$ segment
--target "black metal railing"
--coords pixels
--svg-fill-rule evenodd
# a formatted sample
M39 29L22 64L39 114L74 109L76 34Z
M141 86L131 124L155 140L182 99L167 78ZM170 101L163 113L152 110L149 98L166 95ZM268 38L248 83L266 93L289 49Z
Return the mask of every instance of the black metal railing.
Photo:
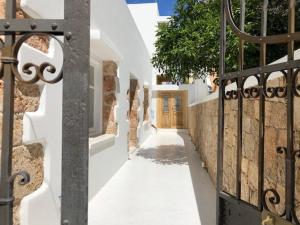
M261 36L254 36L245 32L244 28L245 24L245 0L240 0L240 17L239 28L234 21L232 11L232 4L231 0L222 0L221 31L221 45L219 105L219 126L218 130L219 134L218 145L218 203L218 208L217 212L218 220L218 224L228 224L233 225L237 224L252 225L256 225L261 224L260 217L263 210L269 211L270 213L275 214L291 224L300 224L295 211L295 179L296 173L295 168L296 158L299 157L299 151L294 149L294 114L299 112L294 112L294 98L299 96L299 85L297 85L297 81L299 73L300 60L294 60L295 42L300 40L300 32L295 32L296 13L295 15L296 0L289 0L288 17L288 33L269 36L267 34L268 0L263 0L262 9L262 13ZM286 113L287 135L287 146L279 147L273 150L280 154L284 154L285 158L285 195L283 199L276 189L269 189L265 187L265 121L265 101L272 98L285 98L287 106ZM241 199L242 166L243 130L243 101L250 98L259 100L259 130L258 134L259 139L258 152L257 159L258 157L258 198L257 205L247 204ZM230 100L235 99L238 103L236 165L236 177L235 196L223 192L224 134L224 102ZM229 26L240 42L239 49L239 70L235 72L226 73L225 52L226 54L226 30ZM266 57L267 53L266 49L268 44L286 44L288 51L288 58L287 62L279 63L270 65L266 65ZM260 64L257 68L244 69L244 55L245 43L260 44ZM286 85L279 87L268 87L267 84L272 73L276 72L281 73ZM279 213L272 212L268 204L275 206L283 203L285 210ZM253 77L257 82L257 86L251 87L246 87L245 83L249 77ZM236 83L236 90L225 91L225 87L230 83ZM253 216L249 222L249 217Z

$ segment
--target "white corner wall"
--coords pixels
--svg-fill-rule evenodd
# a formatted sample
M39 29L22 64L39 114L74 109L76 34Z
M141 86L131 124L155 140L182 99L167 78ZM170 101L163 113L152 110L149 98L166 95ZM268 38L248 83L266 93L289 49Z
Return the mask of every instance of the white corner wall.
M156 3L140 3L138 4L128 4L131 14L141 35L148 50L149 55L152 57L155 52L155 43L157 39L156 37L156 33L158 28L158 23L165 22L169 20L169 16L160 16L159 13L158 4ZM156 75L159 74L157 70L153 68L152 85L156 85Z
M159 16L158 5L157 3L145 3L143 4L129 4L128 6L141 35L142 36L147 48L149 53L151 56L155 52L155 48L154 44L156 39L156 33L158 21Z
M140 101L138 135L141 144L153 131L151 121L143 123L143 85L146 84L149 89L151 100L152 80L152 67L149 53L124 0L91 0L91 57L96 60L114 60L118 65L118 80L117 105L115 110L116 120L119 128L116 136L105 135L90 141L89 190L90 201L114 174L128 159L127 137L129 125L127 115L129 104L127 97L129 86L130 74L134 74L138 80L141 88L139 97ZM23 199L21 205L21 225L60 225L61 166L61 151L62 95L63 81L55 85L40 84L42 92L40 104L38 111L26 114L24 118L24 134L23 139L25 143L40 142L44 145L44 182L41 188ZM63 0L22 0L21 5L25 12L34 18L63 18ZM20 58L21 62L34 62L38 63L49 61L58 67L61 65L63 56L59 52L58 46L52 42L48 54L44 54L28 46L23 46Z

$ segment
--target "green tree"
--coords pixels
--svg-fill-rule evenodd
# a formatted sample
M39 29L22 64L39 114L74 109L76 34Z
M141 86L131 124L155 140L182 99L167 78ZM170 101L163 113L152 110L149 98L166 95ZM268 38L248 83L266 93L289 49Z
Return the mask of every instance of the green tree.
M170 80L174 82L183 82L190 77L197 78L205 76L205 68L211 69L213 68L218 69L219 62L220 16L220 8L221 0L209 0L205 1L193 0L178 0L175 9L175 14L170 19L168 23L162 23L158 26L156 46L156 52L152 60L153 65ZM287 33L288 27L288 0L269 0L268 25L268 35L283 33ZM245 31L253 35L260 35L262 4L263 0L250 0L246 2L246 14ZM233 71L238 68L238 53L239 41L229 27L227 30L227 41L226 64L227 70ZM259 66L259 45L255 45L246 43L245 48L245 68ZM267 62L273 61L283 56L287 53L287 45L278 45L276 46L268 46L267 57ZM239 0L233 0L233 11L235 23L239 26L239 17L240 13ZM300 31L300 10L299 12L300 1L297 1L297 30Z

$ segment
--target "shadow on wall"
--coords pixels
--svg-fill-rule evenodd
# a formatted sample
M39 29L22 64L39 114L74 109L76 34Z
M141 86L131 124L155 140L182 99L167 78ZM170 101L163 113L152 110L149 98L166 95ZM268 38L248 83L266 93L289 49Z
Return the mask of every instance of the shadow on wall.
M152 148L142 149L138 151L137 156L142 157L146 159L150 159L152 162L163 165L188 165L188 159L185 148L184 146L172 145L163 145L165 146L160 146L156 148Z

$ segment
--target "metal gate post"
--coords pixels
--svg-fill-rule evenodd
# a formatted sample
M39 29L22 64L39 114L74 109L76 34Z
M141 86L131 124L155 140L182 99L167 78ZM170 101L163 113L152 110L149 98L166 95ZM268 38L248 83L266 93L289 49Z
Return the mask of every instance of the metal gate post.
M219 85L218 116L218 129L217 164L217 198L216 196L217 202L217 207L216 211L217 225L219 225L222 216L220 208L221 208L221 204L220 197L219 193L222 192L223 186L223 165L224 151L223 153L224 145L224 99L223 97L225 85L223 83L223 74L225 74L225 62L226 40L226 21L225 8L225 4L224 0L221 0L221 10L220 25L221 29L220 46L220 57L219 80Z
M90 0L65 0L65 19L64 64L63 101L63 110L62 165L62 213L61 220L63 225L87 225L88 217L88 161L89 157L88 138L88 79L89 63L90 41Z
M11 225L13 222L13 206L12 191L8 182L11 175L12 169L12 153L13 145L14 103L14 76L11 70L11 65L8 63L4 65L4 71L2 71L1 77L3 76L4 85L3 98L3 112L2 135L1 158L1 162L0 166L1 170L0 179L0 200L3 204L0 203L0 224L7 225ZM6 3L6 19L14 19L16 16L16 2L7 0ZM15 35L14 34L6 36L4 47L7 49L2 50L2 55L11 56L11 47L15 41Z
M65 19L16 19L16 0L6 0L6 19L0 19L0 34L5 36L5 41L4 48L1 48L2 54L0 59L4 66L0 68L0 77L4 82L3 122L0 173L0 225L13 225L13 204L14 200L13 191L13 185L17 176L21 177L19 184L26 184L31 180L28 172L22 171L12 175L13 124L14 118L14 86L15 80L21 83L33 84L39 81L51 84L57 83L64 77L63 88L63 120L62 153L62 195L61 224L66 225L87 225L88 215L88 161L89 157L88 138L88 84L90 41L90 0L65 0ZM45 62L39 65L29 62L21 66L23 73L27 73L31 79L25 80L19 71L18 64L18 54L21 47L28 39L34 35L41 36L48 36L58 41L64 52L64 64L62 69L57 76L50 80L44 77L44 72L55 74L57 69L49 63ZM65 36L63 45L57 36ZM16 34L20 37L15 41ZM34 68L35 73L29 69Z

